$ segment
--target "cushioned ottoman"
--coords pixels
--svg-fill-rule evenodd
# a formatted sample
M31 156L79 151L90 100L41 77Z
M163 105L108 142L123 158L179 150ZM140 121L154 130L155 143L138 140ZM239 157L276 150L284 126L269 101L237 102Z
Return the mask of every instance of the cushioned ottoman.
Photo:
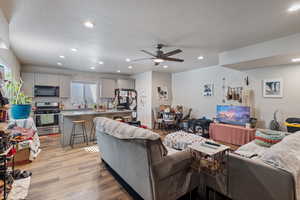
M177 132L171 133L166 136L163 142L166 147L167 145L167 147L179 150L183 150L187 149L188 146L193 144L196 143L201 142L204 138L200 136L193 134L188 133L183 131L179 131Z

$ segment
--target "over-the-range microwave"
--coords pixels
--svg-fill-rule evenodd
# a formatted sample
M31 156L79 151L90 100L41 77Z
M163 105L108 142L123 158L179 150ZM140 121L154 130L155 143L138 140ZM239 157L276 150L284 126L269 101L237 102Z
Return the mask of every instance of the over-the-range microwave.
M59 97L59 87L57 86L47 86L35 85L34 90L34 96L37 97Z

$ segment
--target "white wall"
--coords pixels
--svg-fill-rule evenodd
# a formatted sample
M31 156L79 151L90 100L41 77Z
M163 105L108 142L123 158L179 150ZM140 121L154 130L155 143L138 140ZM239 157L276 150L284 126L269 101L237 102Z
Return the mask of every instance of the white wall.
M20 75L20 64L14 53L11 48L7 50L4 49L0 49L0 64L2 64L11 69L12 73L14 79L19 79ZM0 37L8 46L9 42L9 25L1 9L0 10Z
M171 105L172 103L172 96L173 98L172 91L172 75L171 73L159 72L152 72L152 106L153 108L158 107L161 105ZM157 87L159 87L159 86L163 87L167 87L168 93L168 100L159 100L157 93Z
M211 67L173 74L172 82L173 92L173 104L178 104L193 108L193 117L199 117L206 116L211 118L216 116L216 105L221 104L224 96L222 88L222 78L226 78L225 85L234 87L235 86L245 86L243 79L247 76L249 76L250 82L249 88L253 89L254 94L253 98L255 110L254 115L260 120L259 125L261 127L269 126L268 125L273 116L273 112L278 108L280 111L279 117L282 122L288 117L300 117L300 78L300 65L291 65L289 66L283 66L263 68L244 71L243 72L218 66ZM272 79L274 78L283 78L284 82L284 97L279 99L264 98L262 95L262 79ZM211 97L206 97L202 96L202 88L205 83L214 83L215 89L214 91L215 95ZM231 104L231 102L227 102L226 104Z
M142 124L147 126L148 127L152 127L152 77L152 72L150 71L151 72L146 72L138 74L132 76L135 80L135 88L138 94L138 102L137 111L138 119Z

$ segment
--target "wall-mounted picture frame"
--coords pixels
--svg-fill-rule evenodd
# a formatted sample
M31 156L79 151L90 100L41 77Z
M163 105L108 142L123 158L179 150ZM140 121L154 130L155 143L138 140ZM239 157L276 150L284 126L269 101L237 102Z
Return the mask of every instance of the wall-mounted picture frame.
M279 78L275 79L263 80L263 97L268 98L283 98L283 79Z
M158 100L163 101L167 101L168 99L168 90L166 86L158 86L157 89L157 94Z
M210 83L211 84L204 84L203 89L203 96L207 96L207 97L215 95L214 94L214 84Z

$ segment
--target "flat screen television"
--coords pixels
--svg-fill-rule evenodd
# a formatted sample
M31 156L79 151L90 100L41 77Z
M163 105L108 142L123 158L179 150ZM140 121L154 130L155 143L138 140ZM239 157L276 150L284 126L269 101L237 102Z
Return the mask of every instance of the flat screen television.
M217 120L222 123L238 125L244 126L247 122L248 124L250 120L250 107L244 106L237 106L221 105L217 105Z

